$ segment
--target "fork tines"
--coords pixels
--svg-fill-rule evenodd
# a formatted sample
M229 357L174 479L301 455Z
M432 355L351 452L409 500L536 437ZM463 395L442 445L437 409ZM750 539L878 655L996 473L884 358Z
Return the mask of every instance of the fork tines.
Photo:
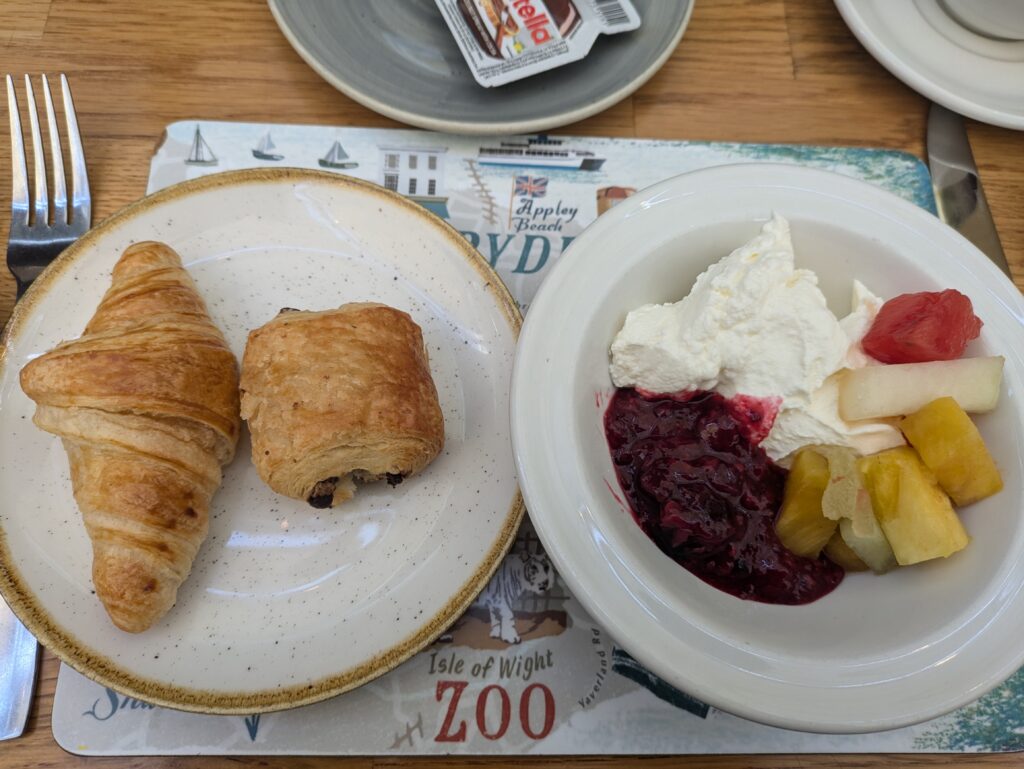
M61 73L60 77L72 174L72 220L80 217L88 222L90 218L90 200L84 154L70 89L66 76ZM6 78L13 158L14 210L24 212L24 222L28 224L29 190L24 146L14 82L10 74ZM53 223L68 223L67 198L62 151L55 112L47 76L43 74L41 79L47 119L53 177ZM24 76L33 149L34 169L34 209L37 224L48 222L48 201L45 156L33 87L29 75Z
M6 80L12 154L12 214L10 238L8 244L8 264L18 281L19 294L60 250L88 230L91 222L91 201L83 148L69 85L65 74L60 76L63 106L71 171L71 204L70 209L59 128L47 76L42 74L41 87L46 113L52 172L52 201L47 183L45 150L32 80L26 74L24 78L34 168L31 207L27 159L14 81L8 73ZM30 249L32 254L15 254L18 249Z

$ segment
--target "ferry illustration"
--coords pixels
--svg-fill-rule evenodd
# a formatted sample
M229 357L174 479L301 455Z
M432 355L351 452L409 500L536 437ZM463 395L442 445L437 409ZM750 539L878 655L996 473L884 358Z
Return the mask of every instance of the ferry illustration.
M350 160L349 156L345 151L339 141L335 140L326 154L318 160L320 166L326 168L346 169L358 167L358 163Z
M538 168L598 171L606 161L590 151L565 146L565 140L549 138L545 135L538 135L522 141L500 142L499 146L481 146L478 151L478 163L483 166L531 167Z
M206 166L214 166L218 164L218 159L208 144L202 136L198 123L195 129L194 136L188 157L186 158L185 163L189 165Z
M260 140L256 148L252 149L252 153L255 158L263 160L278 161L283 159L284 155L272 151L276 149L271 137L269 129Z

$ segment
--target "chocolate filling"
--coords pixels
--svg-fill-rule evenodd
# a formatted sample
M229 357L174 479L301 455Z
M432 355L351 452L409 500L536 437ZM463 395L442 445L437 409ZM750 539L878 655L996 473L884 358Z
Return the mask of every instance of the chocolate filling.
M293 312L299 312L300 310L294 308L288 307L284 307L279 310L278 315Z
M330 507L333 500L334 492L339 479L338 477L330 477L319 482L314 486L307 501L314 508L322 509Z
M404 476L401 474L386 473L385 475L388 484L393 487L398 485L404 480Z

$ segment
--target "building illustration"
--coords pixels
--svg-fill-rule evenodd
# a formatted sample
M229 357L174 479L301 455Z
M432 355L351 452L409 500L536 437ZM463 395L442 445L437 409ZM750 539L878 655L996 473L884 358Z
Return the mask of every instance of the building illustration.
M449 218L444 181L444 160L447 152L447 148L438 148L407 146L380 146L380 184L391 191L398 192L443 218Z

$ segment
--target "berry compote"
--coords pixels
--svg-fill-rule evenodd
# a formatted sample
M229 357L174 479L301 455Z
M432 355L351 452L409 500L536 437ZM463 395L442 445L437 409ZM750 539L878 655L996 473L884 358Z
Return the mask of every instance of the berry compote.
M614 393L605 415L605 429L618 479L638 524L662 551L702 580L739 598L777 604L808 604L833 590L845 576L843 570L823 556L811 560L795 555L780 543L773 524L782 503L787 471L773 463L756 441L763 439L762 430L753 430L742 415L749 412L749 402L741 409L717 393L705 391L684 394L654 395L623 387Z

